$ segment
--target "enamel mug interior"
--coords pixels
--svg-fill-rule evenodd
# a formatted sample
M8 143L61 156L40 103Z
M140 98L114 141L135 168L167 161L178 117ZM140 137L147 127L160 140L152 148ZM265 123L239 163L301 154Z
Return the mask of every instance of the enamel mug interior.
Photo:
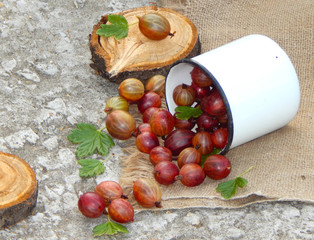
M165 90L165 95L168 108L173 115L177 106L173 100L173 91L176 86L183 83L190 84L192 81L190 73L195 66L201 68L212 80L214 85L218 90L224 101L226 107L228 118L228 142L221 154L225 153L230 149L269 133L278 129L289 123L296 116L300 103L300 90L298 78L293 65L285 51L274 40L262 35L255 34L243 37L239 39L190 59L183 59L176 62L170 69L166 77Z

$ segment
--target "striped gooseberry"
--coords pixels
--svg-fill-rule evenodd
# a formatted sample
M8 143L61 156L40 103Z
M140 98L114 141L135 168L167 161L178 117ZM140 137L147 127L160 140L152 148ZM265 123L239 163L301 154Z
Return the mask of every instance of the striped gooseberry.
M139 21L138 25L141 32L144 35L148 38L152 40L160 40L164 39L168 36L170 35L171 37L175 34L170 32L170 24L168 20L163 16L157 13L148 13L141 17L138 17Z
M125 111L121 110L115 110L109 114L106 119L106 128L110 135L115 138L121 140L125 140L131 137L136 128L136 122L133 116L129 113Z
M136 102L140 99L141 99L144 94L145 90L144 85L141 81L135 78L127 78L121 82L118 88L118 89L120 96L131 102Z

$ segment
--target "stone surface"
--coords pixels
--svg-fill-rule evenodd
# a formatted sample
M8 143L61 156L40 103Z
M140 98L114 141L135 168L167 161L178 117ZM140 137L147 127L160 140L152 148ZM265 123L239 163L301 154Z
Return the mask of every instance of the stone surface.
M92 232L93 227L106 221L105 217L97 219L88 219L82 216L77 208L77 201L80 194L92 190L96 184L104 180L117 180L121 168L118 159L121 154L121 142L116 141L116 145L112 150L116 155L105 162L107 169L105 173L95 178L83 179L79 177L79 166L76 162L75 151L76 147L65 138L77 122L87 122L100 127L104 126L105 115L103 111L106 99L117 94L117 85L98 77L89 66L91 56L88 45L88 36L93 26L102 15L149 4L150 0L129 1L119 0L102 1L90 0L49 1L45 0L0 0L0 35L1 39L0 60L0 150L17 155L29 163L36 172L39 183L39 191L38 202L33 215L14 226L0 231L0 240L26 239L30 240L71 239L82 240L93 239ZM238 209L200 209L196 208L166 211L147 211L136 213L134 222L126 225L130 233L117 235L110 237L105 236L100 239L148 239L153 240L214 239L314 239L314 206L306 203L289 202L256 204Z

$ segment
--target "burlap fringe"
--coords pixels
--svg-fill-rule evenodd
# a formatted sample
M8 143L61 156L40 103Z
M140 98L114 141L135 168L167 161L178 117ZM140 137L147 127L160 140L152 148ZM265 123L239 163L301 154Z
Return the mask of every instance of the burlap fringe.
M150 162L148 154L143 153L137 150L136 146L130 146L123 149L124 155L119 158L121 162L123 167L121 171L121 176L119 182L123 189L124 194L128 197L131 204L137 208L139 208L133 196L133 182L140 178L148 178L153 179L152 170L153 172L153 166Z
M121 156L121 160L123 167L122 171L121 172L120 184L123 185L125 190L127 190L127 188L131 188L133 185L133 181L137 180L137 179L142 177L147 178L152 178L152 175L153 167L149 160L149 158L147 154L139 152L136 147L132 146L129 147L124 149L124 153L128 156Z
M154 179L153 175L153 171L154 167L151 163L149 159L149 154L143 153L138 150L135 143L134 138L126 142L127 146L122 149L124 154L120 157L120 161L122 165L122 168L120 176L119 182L123 189L124 195L128 196L130 203L137 208L141 208L136 202L133 196L133 182L140 178L147 178ZM142 116L139 112L136 104L131 104L129 111L135 119L137 123L137 126L142 123ZM167 109L166 100L162 98L161 108ZM161 146L163 140L160 138L159 140Z

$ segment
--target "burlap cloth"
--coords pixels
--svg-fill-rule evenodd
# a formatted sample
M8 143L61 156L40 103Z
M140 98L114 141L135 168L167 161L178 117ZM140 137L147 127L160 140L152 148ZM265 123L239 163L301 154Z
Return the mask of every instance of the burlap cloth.
M274 132L233 149L228 152L226 156L230 159L233 169L226 180L234 178L251 166L255 167L245 177L248 181L248 185L244 189L239 189L235 197L230 200L224 200L215 189L220 181L215 181L207 178L202 185L192 188L188 188L177 182L170 186L161 186L163 191L162 200L163 209L194 207L225 207L229 208L240 207L257 202L294 200L314 203L314 96L313 80L314 72L313 48L314 44L314 0L269 0L265 1L255 0L192 0L170 1L165 0L158 2L159 6L170 8L182 13L192 20L197 27L202 47L202 53L244 36L255 33L266 35L276 41L287 53L294 65L299 78L301 90L301 104L297 116L286 126ZM127 192L131 195L133 180L143 176L152 178L152 171L153 167L149 162L147 154L139 153L135 148L125 148L126 154L122 160L124 165L120 181ZM135 203L135 209L143 209Z

